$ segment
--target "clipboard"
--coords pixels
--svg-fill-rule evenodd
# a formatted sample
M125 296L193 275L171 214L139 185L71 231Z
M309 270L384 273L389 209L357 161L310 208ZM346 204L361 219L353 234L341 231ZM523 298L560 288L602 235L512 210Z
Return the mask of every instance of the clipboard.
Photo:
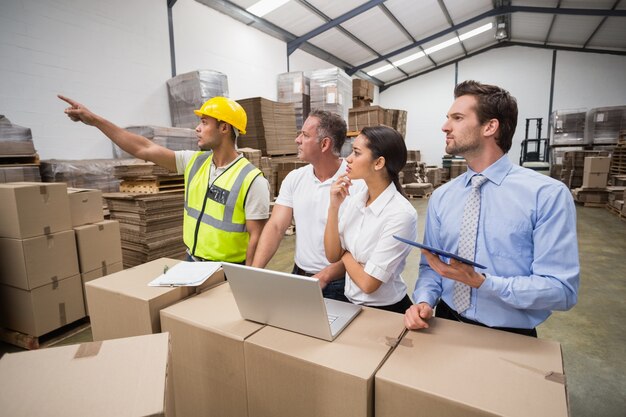
M481 269L487 269L487 267L459 256L455 254L438 249L419 243L400 237L393 235L394 238L404 243L423 249L427 250L433 253L446 258L451 258L463 263L474 266Z

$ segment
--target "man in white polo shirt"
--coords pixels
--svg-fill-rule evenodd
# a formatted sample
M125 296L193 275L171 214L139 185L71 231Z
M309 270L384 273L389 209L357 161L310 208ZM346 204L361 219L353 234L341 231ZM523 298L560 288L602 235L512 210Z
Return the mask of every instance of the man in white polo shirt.
M344 301L345 269L341 261L331 264L326 259L323 242L331 186L338 177L346 172L346 162L339 155L345 141L347 130L345 121L338 115L327 111L313 109L295 140L298 145L298 158L310 164L289 173L282 183L278 197L270 218L261 235L252 265L256 267L265 267L277 250L283 235L293 218L296 226L296 241L294 274L312 276L319 279L325 297ZM356 193L366 185L361 180L354 182L349 192Z

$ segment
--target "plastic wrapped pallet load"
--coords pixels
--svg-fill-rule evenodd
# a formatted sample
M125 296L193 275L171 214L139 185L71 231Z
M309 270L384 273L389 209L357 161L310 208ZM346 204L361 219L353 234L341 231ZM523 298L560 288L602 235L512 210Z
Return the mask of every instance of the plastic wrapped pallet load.
M310 79L302 72L289 72L278 75L277 85L278 89L278 102L285 103L293 103L296 117L296 127L299 131L308 116L311 108L310 91Z
M218 96L228 97L229 93L227 76L217 71L204 69L178 75L167 81L171 117L173 126L194 129L198 123L198 119L193 110L199 109L204 102L211 98Z
M308 73L311 85L311 110L318 109L330 111L338 114L342 116L344 120L348 120L348 113L352 103L352 79L341 69L334 67L334 68L315 70Z
M188 128L164 127L148 125L141 125L139 126L132 126L126 127L126 130L145 137L157 144L174 151L183 150L198 150L198 142L197 135L194 129ZM115 158L133 158L133 156L127 153L120 148L116 144L112 143L113 149L113 154ZM198 117L194 115L197 125L199 121Z

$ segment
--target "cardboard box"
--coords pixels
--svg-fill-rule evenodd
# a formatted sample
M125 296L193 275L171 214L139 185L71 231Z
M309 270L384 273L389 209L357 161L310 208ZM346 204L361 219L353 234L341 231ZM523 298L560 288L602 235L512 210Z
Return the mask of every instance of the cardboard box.
M71 221L69 207L69 200L64 183L16 183L0 184L0 237L23 239L45 234L50 234L71 229Z
M267 326L245 340L244 345L249 415L253 417L266 416L278 417L283 416L315 417L332 416L374 416L374 374L392 349L393 344L404 331L403 315L366 307L354 320L333 342L329 342ZM406 408L402 414L412 409Z
M584 172L597 173L608 173L610 169L611 157L602 157L599 156L595 157L584 157Z
M220 269L200 287L149 287L148 283L162 274L165 266L171 267L181 260L162 258L85 283L85 291L90 315L93 339L102 340L161 332L159 312L164 308L176 303L202 289L206 289L224 280L223 271Z
M88 273L92 271L106 269L107 266L122 262L122 255L120 229L119 222L114 220L106 220L97 223L75 227L76 239L76 244L78 252L78 258L81 273ZM107 275L106 273L100 276Z
M169 351L168 334L157 334L109 341L88 343L43 349L34 351L6 354L0 361L0 407L4 415L13 417L28 416L119 416L173 416L173 401L169 376Z
M85 224L96 223L104 220L103 209L102 191L93 189L69 188L67 190L69 199L72 227L80 226Z
M229 285L225 283L214 288L162 310L161 315L162 330L171 333L176 416L198 416L202 415L225 416L247 416L247 395L244 359L244 340L264 326L241 318Z
M551 416L568 416L568 410L560 344L555 342L436 318L430 321L431 327L425 330L408 332L376 375L375 390L376 417L388 417L406 414L407 410L419 410L419 415L432 416Z
M38 337L85 317L83 294L79 274L37 288L29 291L11 286L0 284L0 327L9 329L33 336Z
M608 172L601 173L587 172L585 171L583 175L582 188L606 188L608 181Z
M85 288L86 283L95 279L103 277L123 270L123 263L121 262L108 265L106 264L99 268L85 273L81 273L81 277L86 315L89 316L89 312Z
M27 290L30 290L79 274L74 234L72 230L24 239L0 238L0 283Z

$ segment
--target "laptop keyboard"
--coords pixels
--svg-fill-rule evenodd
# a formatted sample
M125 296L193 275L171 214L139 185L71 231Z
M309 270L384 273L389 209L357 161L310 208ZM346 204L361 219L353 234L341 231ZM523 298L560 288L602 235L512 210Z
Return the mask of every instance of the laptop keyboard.
M329 324L331 324L339 317L337 316L328 314L328 320Z

